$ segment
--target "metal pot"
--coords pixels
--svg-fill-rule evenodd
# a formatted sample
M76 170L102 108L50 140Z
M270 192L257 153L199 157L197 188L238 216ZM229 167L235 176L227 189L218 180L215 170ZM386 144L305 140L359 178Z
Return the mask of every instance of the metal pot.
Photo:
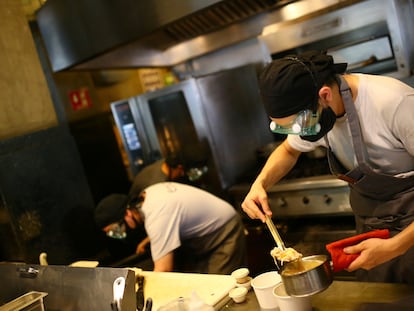
M330 262L327 255L314 255L313 256L303 257L302 259L285 264L280 273L285 288L288 295L299 297L309 296L320 292L329 287L333 280L333 274Z

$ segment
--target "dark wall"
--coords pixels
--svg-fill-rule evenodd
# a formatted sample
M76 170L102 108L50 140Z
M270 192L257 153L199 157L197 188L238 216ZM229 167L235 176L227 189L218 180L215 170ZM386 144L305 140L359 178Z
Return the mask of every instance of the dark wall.
M88 183L91 190L94 201L97 203L104 197L112 193L128 193L130 185L126 170L123 164L122 157L113 131L112 114L108 112L99 114L80 121L70 123L70 130L75 140L83 165Z
M38 263L38 257L41 252L47 252L49 264L67 264L73 261L93 256L101 246L101 242L93 221L94 202L88 185L74 140L67 128L58 127L0 142L0 190L1 194L0 209L0 260L17 261L23 261L29 263Z

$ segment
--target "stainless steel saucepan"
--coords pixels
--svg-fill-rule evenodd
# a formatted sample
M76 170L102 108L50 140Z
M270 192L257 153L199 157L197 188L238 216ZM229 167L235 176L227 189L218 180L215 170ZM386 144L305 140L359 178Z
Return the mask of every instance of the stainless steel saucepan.
M280 263L274 258L277 267L286 291L288 295L299 297L309 296L322 291L329 287L333 280L333 273L331 263L327 255L314 255L312 256L305 257L286 263ZM279 249L285 250L285 246L271 218L266 215L266 223Z
M281 278L286 290L287 294L291 296L301 297L313 295L322 291L329 287L333 280L333 273L328 255L314 255L313 256L309 256L284 264L280 272Z

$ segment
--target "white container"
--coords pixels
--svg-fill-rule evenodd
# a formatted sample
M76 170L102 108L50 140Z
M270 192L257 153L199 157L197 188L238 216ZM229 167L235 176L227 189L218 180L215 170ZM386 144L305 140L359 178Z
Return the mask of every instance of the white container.
M242 284L247 282L249 277L249 269L247 268L239 268L231 273L231 276L236 279L236 281L238 284Z
M262 309L274 309L278 307L278 302L273 292L274 288L281 283L281 277L276 271L272 271L261 274L257 276L251 281L251 285L253 288L259 304Z
M11 311L9 310L18 311L43 311L45 310L43 302L43 298L48 295L48 293L42 292L31 291L1 306L0 307L0 311Z
M287 294L283 283L281 283L274 288L273 293L278 302L279 308L280 311L311 311L312 309L311 299L310 296L300 297L290 296Z
M244 283L236 283L236 286L239 287L243 287L247 289L248 290L250 290L251 286L252 277L251 279L250 275L248 278L247 276L247 281Z
M246 288L242 287L236 287L229 292L229 297L233 299L234 302L239 303L243 302L245 301L248 290Z

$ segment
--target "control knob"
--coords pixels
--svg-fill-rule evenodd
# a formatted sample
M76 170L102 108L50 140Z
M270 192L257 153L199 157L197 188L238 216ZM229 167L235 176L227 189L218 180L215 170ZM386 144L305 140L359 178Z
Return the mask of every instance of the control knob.
M325 204L329 205L332 201L333 200L330 196L325 194L323 197L323 200Z
M288 204L287 203L286 199L282 197L278 197L276 200L276 202L277 206L283 208L287 207Z

